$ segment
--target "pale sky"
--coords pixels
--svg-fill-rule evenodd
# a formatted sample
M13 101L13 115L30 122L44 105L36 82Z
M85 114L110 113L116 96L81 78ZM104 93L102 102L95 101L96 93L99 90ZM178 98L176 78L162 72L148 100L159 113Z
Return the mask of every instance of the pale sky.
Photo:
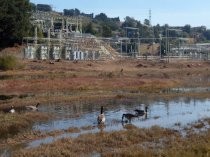
M38 4L50 4L54 10L59 11L63 11L63 9L72 9L76 8L85 13L94 13L94 15L101 13L105 13L109 17L117 17L119 16L122 21L127 15L143 22L145 18L149 20L149 11L151 8L152 15L151 17L152 25L160 24L161 25L168 24L171 26L183 26L189 24L192 26L199 26L203 25L210 29L210 0L29 0L33 3Z

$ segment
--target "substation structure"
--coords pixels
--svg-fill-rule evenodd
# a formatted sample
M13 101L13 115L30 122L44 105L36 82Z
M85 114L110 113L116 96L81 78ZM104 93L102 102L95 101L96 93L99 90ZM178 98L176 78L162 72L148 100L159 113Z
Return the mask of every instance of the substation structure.
M24 58L28 59L51 60L66 59L64 60L98 60L117 59L123 57L130 57L139 59L150 58L156 59L167 58L192 59L206 60L210 60L210 44L197 44L188 42L188 38L169 37L169 36L157 38L133 38L126 35L126 37L104 38L98 38L90 34L82 33L82 17L78 16L78 17L63 16L61 13L53 12L49 12L35 11L31 17L31 21L34 27L34 37L24 37L23 42L26 46L23 54ZM42 32L46 37L44 38L38 37L39 32ZM126 30L127 34L129 34L128 29Z
M32 14L31 21L34 26L34 37L27 37L23 38L23 42L26 46L24 53L24 58L30 59L51 60L63 59L70 60L86 60L109 59L115 59L119 55L110 45L90 34L86 34L82 33L82 17L74 17L64 16L58 13L50 12L45 12L37 11ZM38 37L39 31L41 31L48 38L42 38Z

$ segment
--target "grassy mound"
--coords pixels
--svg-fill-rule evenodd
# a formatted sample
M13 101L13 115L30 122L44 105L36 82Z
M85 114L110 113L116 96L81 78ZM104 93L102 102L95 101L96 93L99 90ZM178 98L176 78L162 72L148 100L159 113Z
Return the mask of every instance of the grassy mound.
M16 57L11 55L3 55L1 56L0 57L0 70L9 70L18 69L16 68L20 66L19 65L18 61Z
M28 112L30 113L17 114L19 113L12 114L8 114L0 113L0 140L3 139L11 137L21 132L27 131L27 129L30 129L33 123L37 121L43 121L48 119L49 117L48 115L37 112Z

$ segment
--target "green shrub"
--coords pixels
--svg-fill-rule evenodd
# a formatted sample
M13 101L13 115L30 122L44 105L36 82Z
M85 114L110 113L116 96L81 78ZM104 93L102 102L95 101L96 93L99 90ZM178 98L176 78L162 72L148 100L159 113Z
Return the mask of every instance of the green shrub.
M18 64L17 58L15 56L9 55L2 55L4 56L0 56L0 70L12 70L17 68Z

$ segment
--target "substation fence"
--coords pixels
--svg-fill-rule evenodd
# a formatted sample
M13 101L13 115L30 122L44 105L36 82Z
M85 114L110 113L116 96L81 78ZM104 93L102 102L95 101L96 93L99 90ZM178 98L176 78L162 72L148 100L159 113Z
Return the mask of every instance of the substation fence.
M199 57L189 56L161 56L163 57L157 56L145 56L141 55L143 56L136 56L136 59L143 60L158 60L167 61L165 62L170 61L180 61L184 60L182 61L190 60L205 61L210 60L210 56L203 56Z

